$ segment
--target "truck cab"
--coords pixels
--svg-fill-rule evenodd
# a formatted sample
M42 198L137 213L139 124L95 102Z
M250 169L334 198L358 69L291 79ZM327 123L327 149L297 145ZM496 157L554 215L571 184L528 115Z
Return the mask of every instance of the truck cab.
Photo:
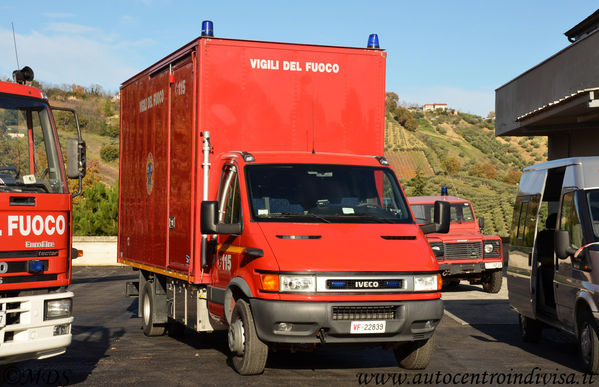
M73 293L66 289L71 282L71 259L76 258L78 253L71 245L72 225L72 203L56 127L53 119L52 110L44 93L37 89L21 83L0 82L0 340L0 365L28 359L41 359L63 353L71 341L72 305ZM79 133L78 139L69 140L69 176L81 180L85 169L84 143ZM16 72L19 79L33 80L33 72L27 67Z
M460 280L466 280L473 284L478 284L482 283L484 292L495 293L500 292L502 280L502 243L499 236L483 235L481 231L484 226L484 218L477 219L471 202L462 198L447 195L445 188L440 196L429 196L407 197L416 220L419 224L431 222L434 202L441 200L449 203L451 208L451 216L449 232L445 234L428 234L427 239L438 261L444 280L445 287L449 288L457 286Z
M599 290L599 189L599 157L576 157L550 161L525 168L521 178L515 204L511 231L507 274L510 305L519 315L522 336L525 341L538 342L545 327L552 327L570 333L578 338L582 366L586 372L595 374L599 373Z

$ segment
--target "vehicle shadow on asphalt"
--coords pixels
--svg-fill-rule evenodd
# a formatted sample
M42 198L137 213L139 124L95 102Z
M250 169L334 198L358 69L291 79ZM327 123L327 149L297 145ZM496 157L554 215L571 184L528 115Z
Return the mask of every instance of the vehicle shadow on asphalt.
M14 364L9 382L17 382L10 384L21 385L41 385L60 386L84 383L102 358L107 357L111 343L124 335L125 329L113 330L95 325L80 325L75 323L72 327L73 338L72 343L68 348L66 353L49 359L28 361ZM17 374L20 379L15 379Z
M369 348L349 348L345 346L326 345L322 347L317 347L310 351L304 349L292 352L290 349L270 350L266 368L277 369L306 369L310 370L325 369L354 369L365 368L398 367L392 351L383 349L380 345ZM218 350L227 357L227 364L232 367L227 341L227 332L201 333L186 329L183 335L175 337L176 340L197 350L208 349Z
M444 300L446 311L458 318L457 323L464 325L466 324L481 332L481 335L470 335L475 340L480 341L482 346L488 343L504 343L518 348L531 354L572 369L578 372L583 372L580 364L576 337L549 327L545 328L540 343L529 343L522 340L519 329L517 314L510 308L508 300L469 299L466 300Z

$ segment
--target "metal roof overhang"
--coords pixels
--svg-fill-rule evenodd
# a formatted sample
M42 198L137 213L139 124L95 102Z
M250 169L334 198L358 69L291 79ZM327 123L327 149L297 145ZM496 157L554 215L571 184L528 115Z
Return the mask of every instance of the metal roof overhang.
M596 31L569 45L559 52L502 86L496 90L496 126L495 131L497 136L514 136L549 135L557 132L574 131L578 129L595 128L599 127L599 50L599 31Z
M562 131L567 128L569 130L581 128L595 127L599 125L599 88L594 88L590 89L582 90L556 101L550 103L517 117L515 121L521 126L511 134L528 135L546 135L556 131Z

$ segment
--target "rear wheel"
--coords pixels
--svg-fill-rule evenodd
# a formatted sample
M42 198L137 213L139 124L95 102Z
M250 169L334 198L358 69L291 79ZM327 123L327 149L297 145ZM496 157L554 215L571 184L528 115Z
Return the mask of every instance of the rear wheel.
M538 321L534 319L529 318L519 314L519 324L521 336L523 341L536 343L540 340L542 332L542 324Z
M425 369L431 361L434 345L434 336L426 340L416 341L398 345L398 346L394 348L394 354L399 365L405 369L416 370Z
M502 284L502 270L496 270L492 272L485 275L483 279L483 290L488 293L497 293L500 291Z
M597 324L591 312L587 309L580 315L578 323L578 336L579 346L583 367L586 373L593 374L599 374L599 341Z
M262 342L257 335L251 310L249 304L245 300L239 299L236 303L232 313L228 336L229 347L232 357L232 363L236 371L242 375L248 375L261 374L264 370L268 354L268 346Z
M153 289L151 282L146 282L142 293L140 302L142 303L142 317L143 331L146 336L159 336L165 334L165 326L157 324L154 321L155 310L157 306L156 303L156 298L154 294Z

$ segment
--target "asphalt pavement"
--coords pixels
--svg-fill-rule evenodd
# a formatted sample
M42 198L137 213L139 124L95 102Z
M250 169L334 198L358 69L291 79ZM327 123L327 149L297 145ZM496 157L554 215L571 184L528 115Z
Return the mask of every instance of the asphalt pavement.
M391 351L378 347L363 349L318 349L312 352L271 352L264 373L258 376L244 377L237 374L228 362L228 352L225 333L198 333L187 330L182 337L145 337L141 329L141 321L137 314L137 299L124 297L125 282L138 277L129 267L107 267L75 267L71 289L75 294L74 309L73 342L66 354L43 360L22 362L0 369L0 385L146 385L258 385L263 386L296 385L333 386L418 384L423 385L551 385L599 383L581 373L575 338L556 331L546 330L540 343L523 343L520 338L516 314L509 308L505 282L500 294L485 294L480 286L471 286L464 282L456 289L443 294L446 312L436 332L433 360L424 371L407 371L399 368Z

